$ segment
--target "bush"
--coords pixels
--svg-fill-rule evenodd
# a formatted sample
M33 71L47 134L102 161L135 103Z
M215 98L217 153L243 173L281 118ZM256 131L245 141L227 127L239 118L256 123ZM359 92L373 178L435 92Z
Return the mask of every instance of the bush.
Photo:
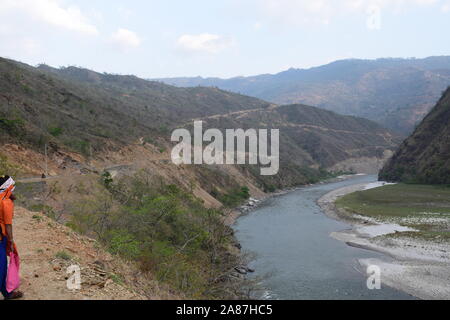
M56 137L60 136L63 132L63 129L59 127L52 127L48 129L48 131L52 136Z
M272 184L264 184L263 188L264 192L268 193L272 193L276 191L276 186L275 186Z
M90 143L89 141L81 140L72 140L66 142L66 145L73 149L73 150L82 154L86 156L89 155L90 151Z
M135 259L139 257L140 250L139 246L139 242L134 238L132 234L124 230L113 230L110 235L109 246L110 252L114 254L118 254L128 259Z
M231 208L231 207L235 207L237 206L246 200L250 198L249 188L247 187L242 187L235 189L226 194L218 196L218 200L225 206Z
M24 120L20 118L13 119L9 119L2 117L0 117L0 127L9 133L14 133L20 131L21 129L24 125Z
M6 156L0 153L0 175L4 175L15 176L20 172L20 167L9 162Z
M58 259L67 260L65 261L71 260L72 260L72 259L71 255L64 251L60 251L56 253L55 256Z
M224 284L216 281L217 275L227 273L237 265L237 257L230 256L227 249L231 239L231 230L222 223L223 213L217 210L207 209L187 191L175 185L165 185L160 178L142 172L133 177L108 182L108 188L98 194L90 194L90 200L84 199L70 206L70 221L68 225L78 231L95 237L108 248L111 253L119 255L125 259L138 262L142 270L156 275L157 279L193 298L226 298ZM249 196L249 188L243 187L235 190L232 197L243 199Z
M106 171L101 175L102 183L105 187L106 189L110 190L114 181L113 180L112 176L111 176L110 172Z

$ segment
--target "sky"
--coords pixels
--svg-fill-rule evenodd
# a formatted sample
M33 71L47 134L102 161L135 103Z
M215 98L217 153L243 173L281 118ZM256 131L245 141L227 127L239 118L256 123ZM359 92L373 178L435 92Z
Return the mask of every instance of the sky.
M225 78L278 72L291 68L308 68L347 58L415 57L419 58L436 55L450 55L450 42L447 37L450 26L450 0L189 0L132 0L0 0L0 56L17 60L33 65L44 63L56 67L74 65L104 72L119 74L132 74L145 78L190 76L219 77Z

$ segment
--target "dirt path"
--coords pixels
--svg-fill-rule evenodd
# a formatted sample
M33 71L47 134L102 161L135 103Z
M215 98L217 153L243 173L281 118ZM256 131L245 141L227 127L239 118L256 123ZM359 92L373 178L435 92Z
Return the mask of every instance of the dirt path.
M89 299L102 300L126 300L147 299L143 295L136 293L131 289L125 287L120 277L119 262L98 247L96 242L88 238L80 236L63 226L40 214L30 212L22 208L16 208L14 223L15 237L21 260L21 274L22 284L20 288L25 294L25 299L32 300L85 300ZM81 272L81 290L70 291L67 287L67 268L71 265L79 265Z
M279 105L272 104L266 109L262 108L250 109L236 111L228 113L211 115L199 118L195 118L188 121L187 123L191 123L195 121L204 121L210 119L217 119L225 117L234 116L238 116L238 118L240 118L250 113L255 112L270 110L273 110L280 107Z

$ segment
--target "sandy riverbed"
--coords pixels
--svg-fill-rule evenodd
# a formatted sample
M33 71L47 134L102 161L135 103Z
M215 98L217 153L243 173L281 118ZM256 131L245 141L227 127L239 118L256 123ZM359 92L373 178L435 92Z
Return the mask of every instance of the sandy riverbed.
M318 204L329 217L347 222L352 226L351 230L332 233L331 237L344 242L348 245L384 253L393 259L364 259L358 260L362 267L366 267L370 265L377 265L381 270L381 276L382 284L401 290L421 299L443 299L450 300L450 246L448 242L436 240L432 241L404 237L394 238L385 236L394 232L414 231L398 224L385 221L377 221L373 219L357 215L349 217L348 213L344 214L337 209L334 203L338 198L350 193L384 185L381 183L361 184L346 187L330 192L318 200Z

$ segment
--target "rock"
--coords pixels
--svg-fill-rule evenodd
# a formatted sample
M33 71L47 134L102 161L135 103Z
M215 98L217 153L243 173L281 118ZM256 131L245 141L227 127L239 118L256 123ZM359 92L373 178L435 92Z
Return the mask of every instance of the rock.
M246 275L248 273L246 268L240 267L236 267L235 270L236 271L240 274L242 275Z
M115 282L111 279L108 279L104 284L104 288L108 287L109 286Z
M233 273L229 276L239 279L243 279L244 277L244 275L239 273Z
M106 267L104 263L104 262L98 260L94 262L93 261L93 265L95 265L101 268L102 269L106 269Z

